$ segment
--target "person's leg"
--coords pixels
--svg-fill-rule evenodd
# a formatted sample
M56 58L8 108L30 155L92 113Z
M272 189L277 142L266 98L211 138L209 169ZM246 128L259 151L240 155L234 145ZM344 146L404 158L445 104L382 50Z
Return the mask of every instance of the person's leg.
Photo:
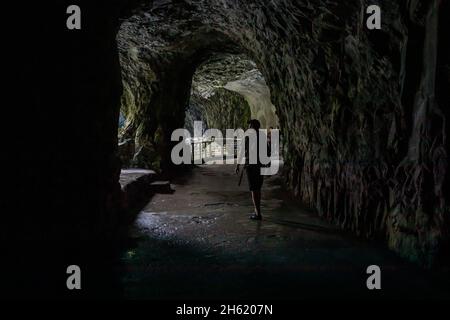
M255 212L256 216L261 217L261 191L252 191L251 194L252 194L252 198L255 210Z
M253 167L249 166L248 168L247 166L247 173L248 181L254 206L255 214L250 217L253 220L260 220L261 218L261 191L262 181L258 167Z

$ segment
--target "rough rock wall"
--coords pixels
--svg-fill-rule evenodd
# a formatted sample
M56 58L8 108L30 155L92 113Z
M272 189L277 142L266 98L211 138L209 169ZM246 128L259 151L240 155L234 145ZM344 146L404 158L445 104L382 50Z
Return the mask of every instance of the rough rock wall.
M392 203L388 224L389 245L405 255L432 265L435 257L448 260L449 210L449 174L448 170L449 134L448 124L450 96L448 90L442 91L444 87L450 88L449 67L449 41L445 39L443 34L448 27L444 27L450 13L448 2L432 1L428 2L412 1L408 3L409 14L407 20L409 28L417 32L409 34L409 42L406 57L402 62L405 74L402 91L403 107L413 115L408 122L409 134L406 155L396 169L392 191L397 200ZM447 240L446 247L443 248L443 240ZM413 66L418 64L415 74Z
M249 56L257 64L270 88L272 101L276 108L285 142L289 149L285 157L288 170L287 179L293 191L307 203L316 208L320 215L362 236L388 238L391 248L414 260L430 265L448 239L448 146L446 120L448 116L448 100L440 98L439 104L435 97L436 85L441 88L444 77L438 77L439 84L435 83L438 63L447 65L448 61L437 53L444 45L438 47L439 15L449 6L440 0L422 1L353 0L342 2L328 0L306 1L212 1L204 2L188 1L159 3L158 8L136 18L141 28L149 28L150 38L161 39L152 29L157 20L152 18L157 11L159 21L184 21L183 25L160 27L173 36L169 41L174 52L188 51L192 36L204 27L217 32L216 38L203 38L203 51L206 47L221 51L223 47L211 45L212 40L225 37L235 45L234 49ZM371 4L379 4L382 9L382 30L371 31L365 28L365 8Z
M241 76L241 79L240 79L227 83L224 88L238 93L244 97L250 107L251 114L251 118L259 120L263 129L267 129L271 127L276 128L279 124L278 118L276 114L276 107L272 104L270 90L265 81L265 80L259 70L254 69Z
M436 71L435 58L437 47L436 37L437 1L428 6L420 1L416 2L425 17L423 26L415 26L410 36L409 29L415 17L405 17L405 2L379 1L384 13L382 31L365 31L362 11L369 2L348 1L341 3L322 1L316 6L285 1L277 5L270 3L247 14L248 10L236 8L236 15L242 15L231 24L253 21L253 37L239 36L251 48L257 48L256 55L262 58L263 72L271 88L286 142L292 148L285 157L290 171L287 176L292 187L303 200L316 208L321 215L344 227L366 237L388 236L390 247L410 258L430 265L441 244L448 241L446 230L448 223L448 197L440 191L444 186L442 177L447 171L447 146L444 122L435 121L431 131L430 112L445 113L446 105L438 107L429 103L434 93L433 78ZM417 87L407 81L416 81L417 60L407 64L408 55L416 55L417 46L423 50L423 65L418 75L421 90L416 94ZM411 37L417 37L415 46L408 46ZM411 101L409 95L417 95Z
M204 121L203 129L210 128L218 129L225 135L227 129L246 128L248 127L248 122L251 118L250 108L247 102L240 94L221 88L215 90L214 94L208 98L204 98L200 96L196 95L190 98L193 100L193 108L189 107L186 113L186 121L185 125L189 127L190 132L193 132L193 121ZM194 111L200 113L195 116Z
M225 35L218 36L216 31L196 23L196 17L181 5L180 11L170 13L158 11L158 7L154 8L153 15L143 13L133 16L122 24L117 36L122 66L122 76L125 90L122 100L122 111L127 114L127 130L123 132L124 137L134 137L136 146L136 153L132 162L133 167L150 168L157 170L162 170L171 166L169 155L173 144L170 140L173 130L184 127L185 111L189 104L191 89L192 78L197 67L212 56L216 49L220 52L234 52L235 47ZM142 20L148 19L145 24Z
M383 11L383 30L374 33L363 29L362 11L369 1L284 0L276 1L212 0L208 1L167 1L148 12L146 7L135 6L136 10L147 13L147 21L140 18L134 22L136 29L145 30L156 25L176 33L166 33L167 38L179 35L175 52L186 52L189 59L178 59L181 66L197 64L197 57L204 61L208 51L244 53L256 62L270 88L284 135L290 148L286 155L290 186L323 215L362 235L378 234L389 239L391 248L412 259L430 264L440 254L449 256L442 246L448 241L449 223L449 200L448 139L449 99L448 1L372 1L380 4ZM15 157L3 157L4 168L19 168L6 171L6 187L2 199L2 242L6 247L2 274L21 274L20 279L7 276L1 286L12 295L52 295L59 298L67 294L65 267L75 261L97 260L108 250L98 249L98 243L108 242L120 218L117 153L117 127L121 89L119 57L115 39L121 19L129 17L128 9L135 1L79 1L86 13L83 32L70 32L64 28L64 11L73 1L54 0L45 2L28 3L25 11L22 2L11 3L10 12L20 12L24 24L17 24L17 15L5 15L1 21L15 29L4 28L3 40L12 50L4 50L7 56L3 71L9 107L5 111L5 119L21 119L2 124L8 152ZM87 277L81 295L90 292L91 279L108 289L107 282L90 277L92 270L99 270L98 275L108 269L93 261L84 271ZM166 79L178 79L180 69L175 69ZM168 66L166 59L154 62L156 67ZM136 42L158 48L158 42ZM39 261L31 269L29 261ZM164 19L169 12L174 19Z
M240 81L247 78L247 74L256 70L256 65L244 55L219 54L212 57L198 67L193 77L191 97L190 98L189 107L186 111L186 121L185 126L193 131L193 120L204 120L204 129L209 128L213 128L218 129L225 133L225 129L240 128L246 128L252 115L251 111L252 106L248 104L247 100L241 92L237 93L232 90L226 89L227 85L235 81Z
M194 120L205 120L205 126L222 130L239 127L245 128L250 117L247 111L249 104L252 117L260 120L264 126L277 126L277 118L275 114L275 108L270 101L270 92L260 72L256 69L256 65L244 55L215 54L214 49L204 57L212 56L196 68L194 76L191 69L197 66L190 59L190 51L155 48L155 36L144 28L134 25L133 18L123 24L118 39L124 91L121 100L121 110L126 119L125 126L119 131L121 157L124 166L159 169L165 160L162 153L168 151L167 140L161 135L170 133L169 129L164 130L163 113L172 112L172 116L167 116L164 121L172 123L169 128L174 129L176 124L181 125L183 106L186 108L185 127L192 131ZM169 96L169 91L161 85L165 79L175 87L173 96ZM168 78L174 68L177 73L173 78ZM183 71L184 67L183 62L191 70ZM190 99L186 95L187 90L191 90ZM133 139L135 148L130 147ZM192 90L189 80L192 76ZM158 103L158 96L163 97ZM178 100L172 102L173 97ZM173 46L172 39L169 43Z
M234 101L226 101L226 96L232 98L236 96L232 94L224 95L228 91L235 92L242 96L250 108L251 118L258 119L261 123L263 128L274 127L278 125L278 121L275 108L271 102L270 97L270 91L261 72L257 69L257 65L245 55L225 55L221 54L213 57L200 66L195 73L193 80L193 94L199 96L208 100L218 89L221 94L221 101L228 106L236 102ZM230 122L227 128L236 128L234 122ZM247 127L246 122L242 122L238 125L242 127ZM206 113L209 108L203 108ZM236 100L239 108L240 103ZM227 89L227 91L221 90L223 88ZM226 109L232 112L231 108Z
M189 101L189 105L186 111L185 115L185 119L184 128L188 130L192 136L194 133L194 121L201 121L205 130L209 128L206 120L205 107L204 109L205 103L204 98L200 97L202 96L192 94Z

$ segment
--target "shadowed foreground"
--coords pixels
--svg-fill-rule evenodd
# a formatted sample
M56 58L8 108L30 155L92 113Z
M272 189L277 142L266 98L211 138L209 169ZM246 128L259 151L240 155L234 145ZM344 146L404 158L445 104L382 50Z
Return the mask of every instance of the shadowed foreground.
M233 166L203 166L194 169L191 174L174 183L175 194L157 194L139 215L132 231L133 247L128 249L122 259L124 270L122 282L126 298L171 299L220 299L260 298L281 299L318 298L449 298L450 283L444 277L443 271L434 275L398 258L395 254L380 246L357 239L342 232L323 221L291 199L283 192L278 175L266 180L263 191L263 222L255 222L247 219L253 208L245 184L238 188ZM376 292L366 289L366 267L374 264L380 266L382 271L382 290Z

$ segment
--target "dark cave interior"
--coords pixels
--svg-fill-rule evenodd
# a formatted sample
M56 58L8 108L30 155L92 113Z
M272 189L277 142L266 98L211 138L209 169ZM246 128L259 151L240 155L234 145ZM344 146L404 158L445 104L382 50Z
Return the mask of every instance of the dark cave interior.
M435 268L448 263L450 221L448 153L449 149L450 53L446 34L449 17L449 1L285 0L281 1L231 0L133 0L76 1L83 9L83 29L76 32L64 29L66 1L50 1L45 4L34 4L21 16L26 23L4 38L12 50L5 70L11 74L7 96L13 97L5 119L12 119L14 128L3 128L14 139L5 168L21 168L6 173L9 178L2 241L6 246L7 272L24 276L11 278L11 292L16 295L64 296L65 272L59 266L84 261L87 276L99 281L89 294L103 294L113 271L108 266L119 247L131 204L125 202L119 180L122 167L153 170L167 179L177 178L178 173L170 164L171 132L178 128L189 128L193 120L203 120L211 127L241 127L251 117L260 119L264 127L280 127L284 145L283 182L294 197L329 223L355 236L385 245L399 256L424 268ZM363 28L363 8L371 2L384 7L383 30L371 31ZM30 271L30 261L42 261ZM120 112L123 116L123 128L118 127Z

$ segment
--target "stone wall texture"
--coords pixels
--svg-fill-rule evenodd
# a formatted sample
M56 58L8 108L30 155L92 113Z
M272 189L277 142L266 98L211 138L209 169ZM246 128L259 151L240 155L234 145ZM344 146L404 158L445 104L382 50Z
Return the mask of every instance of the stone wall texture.
M22 2L14 2L3 17L2 39L7 46L3 75L6 80L4 122L1 127L9 157L2 157L7 189L2 193L2 243L6 247L2 274L21 274L20 279L6 277L3 284L12 295L23 295L23 287L40 297L46 292L67 294L65 267L78 260L84 266L85 261L107 258L108 248L115 247L114 236L121 216L118 150L118 123L121 104L128 121L124 141L133 136L138 156L135 162L166 164L172 129L183 127L191 90L192 78L197 68L217 54L244 55L256 64L270 90L271 101L276 110L285 145L286 181L297 197L316 209L321 216L362 237L381 239L402 256L429 267L449 257L449 172L448 168L450 99L448 34L449 1L437 0L258 0L176 0L140 1L119 0L77 1L83 8L83 29L78 33L65 29L65 11L72 1L51 0L28 4L25 11ZM370 4L379 4L382 10L382 30L372 32L364 27L365 8ZM89 266L101 273L103 267L96 261ZM17 13L25 23L17 23Z
M431 266L448 241L449 212L448 201L448 100L448 53L445 48L444 24L449 5L441 1L401 1L367 0L333 1L329 0L231 1L156 1L151 5L136 10L119 32L118 41L139 43L151 55L143 59L155 73L177 64L176 73L167 73L171 88L162 88L156 99L161 95L172 100L175 91L181 99L165 106L175 118L187 99L186 91L195 68L211 54L226 52L244 54L256 63L270 89L271 101L275 107L287 151L285 155L287 183L297 196L318 211L321 216L363 237L387 239L390 247L412 260ZM368 30L365 26L367 5L378 4L382 10L382 30ZM145 41L138 40L130 30L139 30ZM151 109L158 103L150 102ZM125 70L130 69L125 60Z

